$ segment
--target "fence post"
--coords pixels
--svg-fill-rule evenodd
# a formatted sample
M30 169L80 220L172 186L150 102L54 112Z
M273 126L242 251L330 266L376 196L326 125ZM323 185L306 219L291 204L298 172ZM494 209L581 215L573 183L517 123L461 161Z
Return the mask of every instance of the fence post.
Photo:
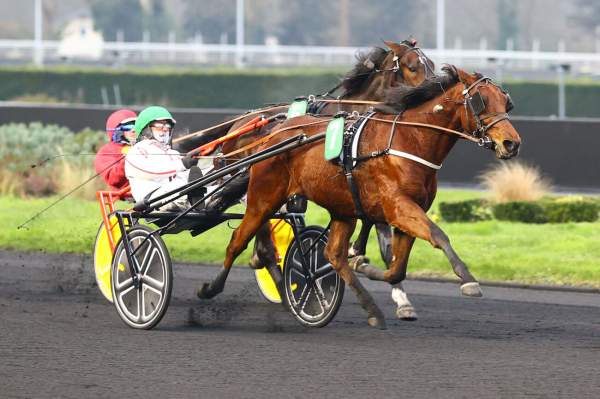
M42 0L35 0L34 7L34 42L33 61L36 66L43 66L44 60L44 51L42 38L43 34L43 19Z

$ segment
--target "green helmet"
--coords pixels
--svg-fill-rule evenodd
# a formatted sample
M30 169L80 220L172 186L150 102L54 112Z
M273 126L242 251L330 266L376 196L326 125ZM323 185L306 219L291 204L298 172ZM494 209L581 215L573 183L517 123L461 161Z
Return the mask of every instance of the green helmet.
M135 123L135 129L138 140L143 130L152 122L158 120L171 120L175 124L176 122L168 110L163 107L157 106L150 106L141 111L138 116Z

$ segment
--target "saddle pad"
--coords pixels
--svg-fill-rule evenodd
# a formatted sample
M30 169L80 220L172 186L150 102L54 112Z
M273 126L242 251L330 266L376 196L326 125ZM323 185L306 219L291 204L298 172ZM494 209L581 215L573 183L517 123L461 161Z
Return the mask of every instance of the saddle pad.
M326 160L332 160L340 157L342 151L343 143L343 136L345 128L345 119L342 117L338 117L329 122L327 127L325 141L325 151L324 155Z
M307 111L308 104L308 100L296 100L290 104L289 109L288 107L287 119L305 115Z

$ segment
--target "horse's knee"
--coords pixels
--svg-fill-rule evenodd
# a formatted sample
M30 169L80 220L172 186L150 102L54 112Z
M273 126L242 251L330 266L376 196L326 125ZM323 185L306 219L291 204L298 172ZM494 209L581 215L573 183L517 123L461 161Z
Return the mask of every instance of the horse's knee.
M385 281L392 285L400 283L405 280L406 276L406 272L405 268L400 268L402 269L395 272L392 271L392 269L388 270L384 273L384 281Z

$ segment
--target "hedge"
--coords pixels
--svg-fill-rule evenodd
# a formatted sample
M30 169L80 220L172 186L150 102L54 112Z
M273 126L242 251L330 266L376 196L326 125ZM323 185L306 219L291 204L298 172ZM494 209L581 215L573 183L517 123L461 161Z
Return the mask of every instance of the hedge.
M98 104L102 102L101 90L103 86L109 91L109 98L113 100L113 86L118 84L123 104L141 104L155 103L171 107L228 108L248 109L267 103L289 102L299 95L318 94L330 89L337 83L342 72L302 70L247 71L223 70L172 71L166 72L159 70L113 70L61 68L41 69L20 69L0 68L0 100L7 101L18 97L44 94L48 97L57 99L62 102Z
M153 69L131 68L124 69L63 67L51 67L43 69L4 67L0 69L0 100L9 100L20 97L42 95L65 102L77 102L95 104L102 103L101 88L106 87L112 99L113 84L119 86L123 104L141 104L158 103L173 107L216 107L249 109L266 103L287 102L299 95L316 94L326 91L338 82L345 69L270 69L241 71L233 69ZM515 103L514 115L545 116L557 113L557 82L535 82L509 81L503 85L510 93ZM567 115L575 117L600 117L600 109L596 101L600 96L600 83L590 81L580 82L568 82L566 87Z
M596 222L599 217L600 203L589 198L575 196L577 197L570 197L548 198L534 202L516 201L492 205L482 199L453 202L440 202L439 207L442 219L448 222L471 222L489 219L491 214L498 220L528 223L556 223L579 222Z
M441 202L439 205L440 215L445 221L452 222L472 222L476 221L487 220L491 218L491 214L488 210L484 200L476 199L471 200L452 202Z

